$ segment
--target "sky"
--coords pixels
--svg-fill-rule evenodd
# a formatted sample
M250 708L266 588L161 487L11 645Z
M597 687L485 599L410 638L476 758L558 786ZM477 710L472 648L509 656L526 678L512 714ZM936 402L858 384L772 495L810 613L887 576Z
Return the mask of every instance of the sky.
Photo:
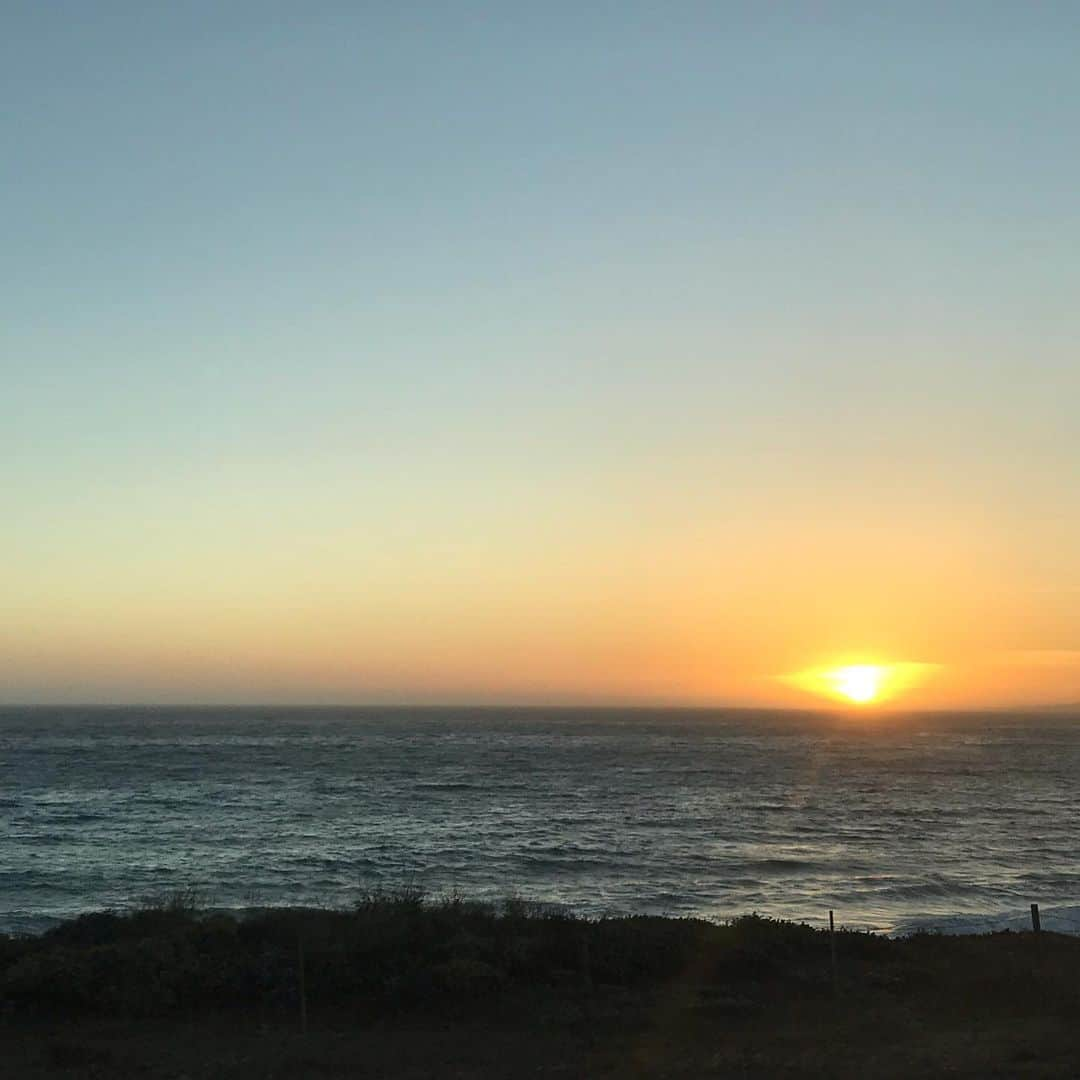
M323 3L9 3L0 40L0 410L0 702L438 702L810 704L785 676L821 665L899 661L934 673L904 699L913 708L1080 702L1080 202L1080 7L1070 3Z

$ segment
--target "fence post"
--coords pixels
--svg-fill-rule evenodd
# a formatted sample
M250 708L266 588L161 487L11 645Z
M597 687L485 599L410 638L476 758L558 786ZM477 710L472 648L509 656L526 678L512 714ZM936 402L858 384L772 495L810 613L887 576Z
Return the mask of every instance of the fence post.
M305 961L302 932L298 932L298 982L301 1029L302 1036L306 1037L308 1030Z
M1037 903L1032 903L1030 906L1032 926L1034 932L1038 934L1041 930L1041 920L1039 911L1039 907Z
M829 910L829 927L832 981L834 996L839 996L838 970L836 946L836 939L834 917L834 913L832 909Z

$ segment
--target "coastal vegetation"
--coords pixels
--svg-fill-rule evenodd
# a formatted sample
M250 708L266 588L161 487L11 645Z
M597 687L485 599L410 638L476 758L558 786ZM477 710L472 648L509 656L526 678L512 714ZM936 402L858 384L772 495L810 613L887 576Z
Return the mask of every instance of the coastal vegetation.
M87 914L34 937L0 937L0 1005L7 1076L294 1078L313 1076L742 1076L1073 1075L1080 1056L1080 939L1047 933L954 937L924 934L900 939L844 930L835 933L750 915L726 924L658 917L587 919L515 899L492 905L405 891L363 894L351 910L267 909L228 914L205 909L189 894L128 911Z

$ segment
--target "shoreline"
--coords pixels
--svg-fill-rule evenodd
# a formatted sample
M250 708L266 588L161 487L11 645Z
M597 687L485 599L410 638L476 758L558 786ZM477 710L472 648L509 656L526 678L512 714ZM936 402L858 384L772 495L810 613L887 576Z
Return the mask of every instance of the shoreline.
M1030 911L1018 908L1006 911L984 912L915 913L892 920L891 927L874 926L869 919L844 920L853 912L836 911L836 927L891 939L899 939L922 933L950 936L975 936L1005 932L1022 933L1032 928ZM107 913L120 916L135 913L149 906L168 906L185 891L173 895L104 907L89 907L61 915L44 915L17 911L0 916L0 937L39 937L57 928L85 917ZM723 916L693 914L641 912L582 913L572 906L544 901L525 901L533 906L586 922L608 919L636 918L689 919L722 926L762 914L755 911ZM345 910L331 903L252 902L242 906L198 904L201 913L243 920L252 916L273 912L307 910L316 911ZM1080 903L1038 904L1042 930L1063 935L1080 935ZM828 910L815 918L763 915L770 920L823 929L828 925ZM425 894L425 901L435 904L453 900L456 895ZM469 901L479 906L495 909L504 901L484 900Z

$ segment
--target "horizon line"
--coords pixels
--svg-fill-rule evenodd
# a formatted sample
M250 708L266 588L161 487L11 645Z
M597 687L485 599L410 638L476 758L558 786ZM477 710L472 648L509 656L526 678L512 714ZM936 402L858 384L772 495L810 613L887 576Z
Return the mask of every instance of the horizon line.
M422 702L269 702L263 701L229 702L211 701L165 702L146 701L134 702L79 701L65 702L0 702L0 710L25 709L103 709L207 710L212 709L259 710L268 709L333 710L371 710L375 709L448 711L452 710L575 711L647 711L777 713L858 716L867 717L902 714L915 715L1003 712L1080 712L1080 701L970 706L903 707L899 705L883 704L870 706L837 704L816 706L731 704L612 702Z

